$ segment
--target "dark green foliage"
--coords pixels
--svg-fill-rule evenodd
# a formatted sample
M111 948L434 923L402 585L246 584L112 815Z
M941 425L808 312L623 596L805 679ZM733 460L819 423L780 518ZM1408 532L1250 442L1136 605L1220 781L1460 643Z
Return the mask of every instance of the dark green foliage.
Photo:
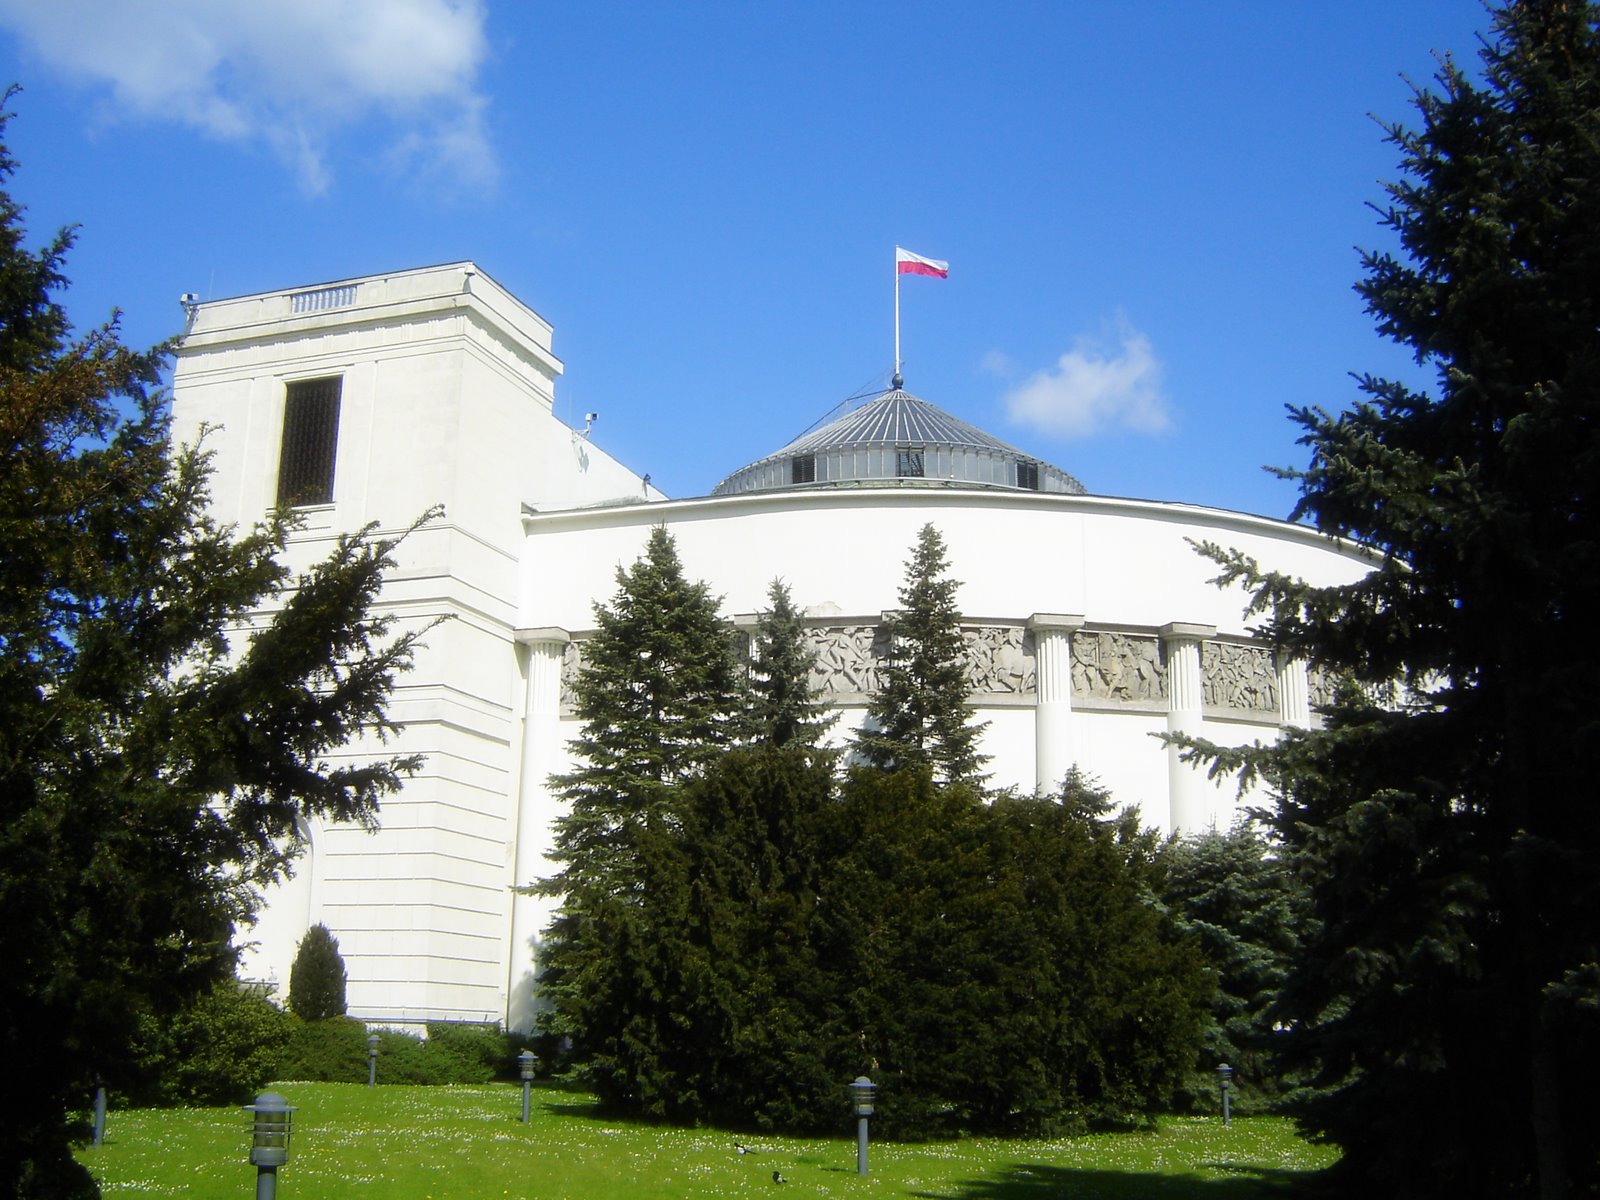
M536 885L542 893L563 896L563 907L548 933L541 969L541 991L553 1008L546 1031L570 1038L574 1053L591 1068L602 1096L619 1090L644 1111L656 1111L677 1101L607 1081L651 1079L649 1037L636 1026L664 1019L676 997L677 949L661 916L683 911L688 884L678 789L747 731L744 669L733 653L731 632L704 585L685 580L671 535L657 526L637 564L618 571L618 590L610 606L596 605L597 634L585 644L575 707L584 724L573 744L579 765L556 782L571 809L556 822L555 860L564 864L559 874Z
M755 635L752 669L752 737L778 747L795 743L814 746L835 719L826 713L826 705L813 698L809 679L816 662L816 652L807 645L799 613L795 610L788 587L780 580L773 580L769 590L770 609L760 615Z
M1297 513L1327 534L1370 543L1380 558L1368 579L1344 588L1312 589L1213 547L1227 578L1254 588L1277 645L1351 677L1323 728L1261 754L1218 753L1219 763L1267 772L1283 793L1275 828L1308 885L1318 923L1282 992L1292 1054L1332 1087L1301 1110L1307 1128L1344 1148L1335 1176L1348 1194L1557 1197L1600 1190L1600 971L1600 807L1594 800L1600 595L1600 42L1600 7L1571 0L1530 0L1496 10L1480 81L1445 60L1435 90L1417 94L1418 129L1390 128L1404 171L1382 216L1400 251L1366 255L1362 293L1381 330L1437 372L1431 394L1388 379L1362 379L1365 400L1349 413L1294 412L1312 452Z
M367 1030L362 1022L349 1017L337 1017L309 1023L294 1017L291 1027L291 1035L281 1060L279 1077L283 1079L332 1082L364 1082L367 1077Z
M1184 1098L1190 1106L1213 1112L1218 1102L1214 1067L1225 1062L1233 1068L1235 1111L1245 1113L1267 1107L1298 1081L1280 1075L1272 1053L1277 1036L1275 1002L1310 921L1308 896L1286 861L1253 827L1243 825L1228 833L1209 832L1178 840L1166 848L1162 897L1181 928L1193 936L1217 976L1218 985L1198 1073L1188 1082Z
M358 1020L341 1017L318 1021L291 1020L287 1044L280 1057L278 1079L362 1083L368 1079L368 1039L374 1032L379 1039L376 1077L379 1084L410 1084L434 1086L481 1083L517 1077L516 1056L523 1043L495 1026L429 1023L426 1037L393 1030L370 1030Z
M836 1102L839 1080L818 1037L816 988L832 986L832 972L818 958L814 935L818 892L825 869L819 842L821 824L835 794L831 759L793 743L784 748L763 746L727 752L706 774L683 789L683 832L689 883L682 940L691 964L684 973L705 1031L718 1036L713 1043L683 1042L681 1058L700 1110L678 1114L727 1124L789 1129L809 1127Z
M885 1088L880 1125L887 1136L924 1137L964 1133L1041 1134L1138 1121L1167 1101L1192 1065L1205 1027L1211 981L1197 950L1150 901L1158 875L1156 842L1127 815L1107 820L1105 797L1072 775L1059 799L999 795L987 806L968 788L934 786L925 772L857 772L846 786L823 901L827 926L822 954L841 1004L834 1020L852 1035L846 1066L852 1075L864 1070Z
M457 1065L449 1082L466 1083L521 1079L516 1057L527 1045L527 1039L510 1033L497 1026L475 1024L434 1022L427 1025L427 1045L432 1053L442 1059L453 1060Z
M964 648L955 597L960 583L946 577L947 559L943 539L930 523L919 532L899 595L901 608L887 625L892 643L879 690L869 705L867 726L857 735L856 746L866 762L883 769L928 767L940 781L978 782L986 758L975 749L985 724L972 722L966 703L967 685Z
M339 951L338 941L324 925L319 923L311 926L301 941L291 968L288 1001L288 1009L304 1021L317 1021L344 1015L346 1011L346 969Z
M0 1196L89 1197L96 1187L71 1156L69 1113L80 1108L97 1076L121 1093L138 1090L140 1031L169 1022L233 970L232 930L250 913L256 886L276 878L297 849L296 822L308 814L367 822L410 760L329 763L355 732L388 733L384 704L412 646L371 613L394 542L351 537L302 580L291 580L276 560L293 527L284 514L241 536L207 516L207 460L195 451L172 451L156 382L165 348L145 355L122 347L114 322L74 341L51 292L63 285L64 233L36 255L23 250L18 208L0 190L0 963L0 1061L29 1091L0 1142ZM0 182L13 168L0 150Z
M816 889L816 816L832 795L829 764L799 747L731 750L674 793L671 839L651 859L637 892L623 901L593 907L585 914L587 935L604 947L587 973L559 992L555 1027L567 1035L587 1081L606 1105L657 1117L791 1128L805 1117L794 1096L836 1086L819 1060L813 1025L793 988L816 971L809 933Z
M827 762L797 747L732 750L676 792L679 835L633 897L590 916L592 935L607 947L581 989L567 989L558 1018L586 1079L611 1108L675 1120L819 1132L839 1127L843 1081L867 1071L886 1089L878 1130L889 1137L949 1136L963 1132L1036 1133L1135 1120L1166 1100L1191 1068L1206 1022L1211 980L1197 951L1151 901L1159 870L1156 843L1127 817L1104 820L1104 796L1072 779L1064 801L999 797L990 806L968 785L936 785L926 771L854 771L839 794Z
M605 896L628 888L632 864L649 852L645 844L659 836L671 788L744 735L744 672L732 649L731 631L704 584L685 580L672 537L660 526L652 530L643 557L630 569L618 569L618 590L610 606L595 605L597 633L583 645L583 664L576 683L575 713L583 721L583 733L571 742L579 765L555 781L571 810L557 822L556 857L566 868L541 890L555 895L579 890Z
M139 1106L212 1106L247 1102L270 1080L276 1078L293 1029L293 1020L257 990L228 978L216 984L167 1022L147 1021L135 1051L140 1061L134 1091L125 1098Z

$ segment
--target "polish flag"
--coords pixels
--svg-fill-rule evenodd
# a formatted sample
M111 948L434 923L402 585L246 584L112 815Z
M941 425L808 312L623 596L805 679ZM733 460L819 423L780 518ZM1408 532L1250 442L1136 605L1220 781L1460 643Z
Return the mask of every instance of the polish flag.
M948 262L923 257L896 246L897 273L901 275L910 274L947 278L949 271Z

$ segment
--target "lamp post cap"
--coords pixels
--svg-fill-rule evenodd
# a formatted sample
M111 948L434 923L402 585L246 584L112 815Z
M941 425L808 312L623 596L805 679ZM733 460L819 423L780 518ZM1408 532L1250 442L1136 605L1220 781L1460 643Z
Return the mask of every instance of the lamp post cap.
M278 1093L269 1091L257 1094L253 1103L244 1107L246 1111L271 1113L276 1112L292 1113L297 1110L294 1106L290 1106L284 1096Z

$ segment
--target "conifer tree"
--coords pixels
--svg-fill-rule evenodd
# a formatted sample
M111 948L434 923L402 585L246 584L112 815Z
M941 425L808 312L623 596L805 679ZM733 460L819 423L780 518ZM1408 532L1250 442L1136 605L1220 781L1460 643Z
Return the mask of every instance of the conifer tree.
M785 582L775 579L769 587L770 608L760 615L756 629L752 669L752 734L759 740L778 748L793 743L814 746L835 718L826 714L826 706L811 695L810 676L817 660L816 651L806 644L803 625Z
M1056 798L998 794L985 806L969 784L937 785L923 768L891 772L859 767L848 776L824 846L818 957L828 976L805 996L824 1017L816 1036L843 1071L869 1073L894 1099L880 1119L889 1136L953 1136L966 1133L1046 1135L1123 1121L1162 1108L1191 1070L1205 1028L1212 981L1198 949L1151 900L1159 881L1158 841L1126 813L1108 817L1108 797L1073 773Z
M288 1001L289 1010L307 1022L345 1015L347 974L337 941L325 925L319 923L311 926L301 941L291 968Z
M680 788L746 735L747 685L728 624L719 617L717 600L703 583L686 580L671 534L656 526L638 563L617 572L617 592L609 605L595 605L597 632L585 645L575 707L584 729L572 742L578 765L555 782L571 808L556 823L554 858L563 868L536 889L561 898L561 908L549 931L541 972L541 991L552 1007L545 1029L569 1039L573 1054L608 1100L664 1112L674 1098L639 1094L640 1080L671 1078L651 1061L658 1044L651 1031L683 996L679 981L687 955L679 919L690 885Z
M1200 1068L1188 1089L1191 1102L1210 1107L1215 1101L1215 1080L1210 1071L1223 1062L1232 1066L1237 1103L1268 1104L1297 1081L1280 1077L1271 1051L1276 1035L1278 996L1310 921L1306 892L1283 855L1276 853L1253 826L1243 825L1226 833L1213 830L1177 840L1167 849L1161 897L1181 927L1194 936L1217 975L1218 985Z
M355 735L393 732L385 704L414 643L372 612L396 542L365 535L341 540L330 557L296 580L277 561L295 525L286 513L241 536L209 517L205 455L169 446L166 408L156 386L167 346L145 354L123 347L114 322L75 340L54 294L62 286L70 233L59 234L37 253L25 249L19 208L0 186L0 964L0 1056L9 1079L27 1083L24 1103L10 1105L0 1148L0 1196L93 1197L97 1186L71 1153L71 1113L82 1108L97 1076L118 1090L136 1091L140 1030L171 1021L234 968L233 930L255 907L254 888L278 878L298 849L297 822L308 815L373 824L378 800L416 763L410 758L343 759L337 754ZM14 166L0 146L0 185Z
M1309 885L1317 923L1284 989L1280 1008L1297 1061L1317 1067L1331 1088L1302 1111L1307 1128L1344 1149L1336 1172L1346 1190L1427 1196L1569 1195L1600 1190L1600 1021L1600 806L1594 802L1595 680L1600 679L1600 554L1600 7L1577 0L1524 0L1496 9L1477 78L1445 58L1433 89L1416 94L1417 128L1388 128L1405 170L1381 215L1399 251L1367 253L1361 292L1382 333L1407 347L1435 374L1431 390L1368 376L1362 401L1348 412L1293 411L1312 452L1295 514L1329 535L1371 545L1376 569L1352 586L1319 589L1261 570L1248 558L1213 547L1228 579L1253 587L1277 646L1349 677L1322 729L1293 736L1270 752L1215 752L1218 765L1267 771L1283 795L1274 825Z
M868 706L868 724L857 736L856 746L866 761L882 769L926 767L944 781L977 781L987 757L977 752L977 743L987 723L974 722L968 710L965 654L955 597L960 583L947 577L946 546L940 534L930 523L919 532L899 594L900 608L889 623L890 651L878 691Z

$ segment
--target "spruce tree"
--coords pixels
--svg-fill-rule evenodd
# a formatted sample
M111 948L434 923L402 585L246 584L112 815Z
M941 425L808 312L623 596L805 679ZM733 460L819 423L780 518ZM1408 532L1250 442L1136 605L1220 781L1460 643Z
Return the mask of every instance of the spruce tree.
M1594 803L1595 688L1600 662L1592 615L1600 611L1600 28L1600 7L1575 0L1528 0L1496 9L1477 78L1444 59L1434 88L1416 94L1417 128L1389 127L1404 170L1381 214L1399 249L1367 253L1360 291L1384 335L1410 348L1434 377L1430 390L1370 376L1350 412L1293 411L1312 452L1295 514L1330 536L1371 545L1376 569L1352 586L1313 589L1213 546L1227 579L1253 587L1276 645L1349 678L1320 730L1293 735L1271 752L1214 752L1219 765L1267 771L1283 795L1274 825L1308 884L1317 922L1282 993L1287 1045L1332 1088L1302 1110L1307 1129L1344 1150L1335 1172L1347 1190L1464 1197L1537 1193L1550 1199L1600 1189L1600 1090L1600 807Z
M122 346L115 322L75 339L56 299L72 235L60 233L36 253L25 249L19 208L0 186L0 964L0 1055L10 1079L26 1081L26 1103L11 1106L0 1146L0 1196L93 1197L96 1184L71 1154L72 1121L100 1078L124 1093L138 1090L140 1031L169 1024L234 968L233 929L250 917L258 887L280 877L298 848L297 823L308 815L373 824L378 801L416 762L408 758L350 759L339 753L354 736L393 733L386 701L414 643L372 612L396 542L364 535L340 540L332 555L297 580L278 562L295 524L285 513L242 535L209 517L205 455L169 444L166 406L156 387L169 346L143 353ZM0 185L14 166L0 146Z
M639 562L618 572L613 602L595 606L597 633L585 643L575 706L584 728L572 744L578 765L555 781L570 810L556 822L554 858L562 870L536 886L540 893L561 897L561 908L548 933L541 974L542 993L551 1006L545 1029L564 1037L602 1097L641 1111L666 1113L679 1097L649 1090L653 1082L676 1077L658 1068L653 1027L672 1019L688 955L680 915L688 899L689 877L681 789L748 732L745 666L734 653L732 632L705 585L685 579L674 541L663 527L654 528Z
M1160 895L1180 927L1194 936L1216 974L1218 986L1199 1071L1187 1088L1189 1102L1209 1109L1216 1102L1213 1069L1223 1062L1233 1067L1236 1104L1270 1105L1297 1081L1279 1076L1273 1053L1278 1021L1277 1002L1290 965L1298 953L1310 919L1306 892L1285 858L1250 824L1226 832L1212 831L1175 840L1164 856L1165 876Z
M815 650L806 644L803 625L785 582L774 579L769 588L770 609L760 614L755 636L752 670L752 734L756 739L779 748L794 743L813 747L836 718L826 714L826 706L813 697L809 679L817 658Z
M880 686L869 705L867 726L857 735L856 746L864 760L882 769L926 767L943 781L978 781L987 758L976 749L986 723L974 722L968 710L965 654L955 596L961 584L947 577L947 553L942 536L930 523L919 532L899 594L900 607L889 623L890 647Z
M291 968L288 1004L289 1010L307 1022L345 1015L347 974L337 941L325 925L319 923L311 926L301 941Z

